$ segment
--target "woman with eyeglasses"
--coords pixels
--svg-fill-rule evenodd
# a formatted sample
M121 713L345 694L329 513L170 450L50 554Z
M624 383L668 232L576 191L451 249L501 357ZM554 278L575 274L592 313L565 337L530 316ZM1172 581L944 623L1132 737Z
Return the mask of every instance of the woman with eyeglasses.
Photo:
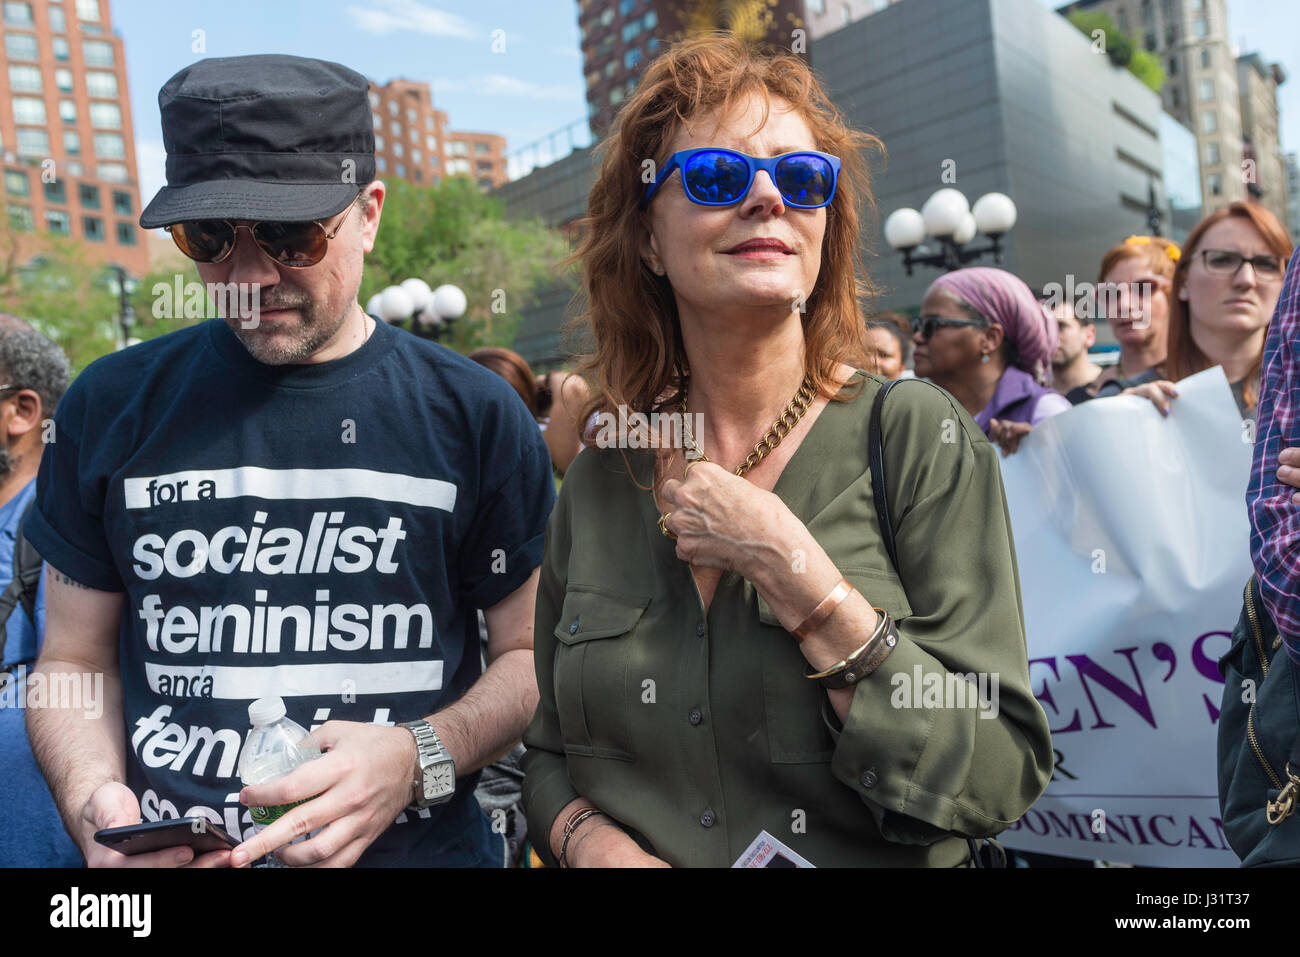
M1003 269L976 267L946 272L929 287L921 303L921 316L913 322L914 371L950 392L1006 456L1017 451L1021 440L1038 422L1072 407L1064 397L1050 388L1052 361L1059 335L1056 321L1023 281Z
M1255 420L1263 355L1269 321L1277 304L1292 246L1284 227L1270 211L1257 204L1237 201L1204 217L1189 234L1173 274L1166 357L1160 377L1150 376L1151 382L1130 382L1121 393L1148 397L1164 416L1171 413L1177 392L1174 382L1216 365L1222 366L1243 419Z
M582 322L595 350L583 362L600 431L572 464L548 529L534 622L539 708L525 736L525 802L534 843L548 866L729 866L743 857L803 859L817 866L971 866L971 840L995 835L1017 819L1045 787L1053 766L1048 723L1030 688L1015 558L996 454L968 414L931 383L903 383L882 406L883 466L898 562L892 564L875 514L867 446L869 413L884 380L870 374L859 272L859 206L872 200L861 150L876 141L845 126L801 57L755 54L733 37L713 36L685 41L653 61L606 141L578 253L588 306ZM972 687L958 674L998 678L961 702L924 694L925 687ZM650 411L668 426L648 445L631 418Z

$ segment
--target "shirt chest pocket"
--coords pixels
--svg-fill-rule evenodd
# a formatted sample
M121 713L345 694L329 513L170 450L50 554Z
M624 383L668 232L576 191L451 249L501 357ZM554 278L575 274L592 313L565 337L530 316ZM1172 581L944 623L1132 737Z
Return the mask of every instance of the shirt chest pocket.
M553 631L558 643L553 672L557 713L566 753L572 756L634 761L629 713L636 689L629 687L629 664L634 634L650 599L571 585L565 595L560 619Z
M764 703L770 759L775 765L830 762L835 743L822 716L822 702L826 694L819 684L803 676L807 663L793 635L789 634L763 598L758 596L758 618L764 629L762 649ZM884 608L897 622L911 615L911 609L901 583L888 571L877 569L840 567L844 578L874 606ZM863 634L862 642L870 636Z

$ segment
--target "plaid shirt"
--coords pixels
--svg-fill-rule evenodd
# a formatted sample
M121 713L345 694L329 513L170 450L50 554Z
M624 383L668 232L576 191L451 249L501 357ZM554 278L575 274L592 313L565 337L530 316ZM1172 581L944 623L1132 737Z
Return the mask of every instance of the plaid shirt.
M1300 328L1300 255L1293 255L1274 316L1270 325L1264 352L1252 471L1246 499L1251 526L1250 546L1253 563L1259 578L1264 603L1278 628L1290 658L1300 664L1300 506L1290 503L1296 489L1282 483L1276 475L1280 450L1300 445L1300 357L1296 353Z

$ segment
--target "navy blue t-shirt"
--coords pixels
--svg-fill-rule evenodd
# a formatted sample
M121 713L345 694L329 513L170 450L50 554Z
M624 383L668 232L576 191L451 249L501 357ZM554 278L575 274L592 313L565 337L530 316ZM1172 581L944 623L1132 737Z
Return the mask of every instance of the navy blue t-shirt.
M309 729L331 719L390 724L419 718L455 701L481 675L476 609L491 607L522 585L541 561L546 522L555 498L548 453L533 419L504 380L454 352L379 322L364 345L336 361L311 365L268 366L254 359L221 320L213 320L100 359L78 376L58 408L54 441L45 449L27 535L51 566L96 589L126 592L119 646L129 785L141 802L143 820L203 814L241 838L253 833L247 809L240 805L237 763L252 699L283 696L290 718ZM360 858L359 865L485 864L500 855L472 794L477 775L460 779L451 803L400 817Z

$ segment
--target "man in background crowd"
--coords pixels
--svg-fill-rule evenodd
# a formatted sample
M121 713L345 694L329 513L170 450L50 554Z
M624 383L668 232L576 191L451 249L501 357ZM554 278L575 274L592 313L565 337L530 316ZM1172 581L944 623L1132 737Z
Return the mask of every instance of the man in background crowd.
M1090 315L1078 316L1071 301L1064 299L1051 310L1059 331L1059 345L1052 359L1054 387L1075 404L1083 400L1082 393L1071 398L1070 392L1097 380L1103 369L1088 358L1090 348L1095 344L1096 330Z
M0 646L3 650L0 672L0 852L0 867L80 866L83 859L65 831L43 775L32 754L26 728L28 673L37 658L44 635L44 591L39 579L23 601L15 584L0 600L7 618L0 623ZM24 516L35 495L35 479L47 439L54 442L58 435L48 434L46 425L69 383L69 363L61 349L25 322L7 314L0 314L0 582L9 585L14 577L15 542Z

